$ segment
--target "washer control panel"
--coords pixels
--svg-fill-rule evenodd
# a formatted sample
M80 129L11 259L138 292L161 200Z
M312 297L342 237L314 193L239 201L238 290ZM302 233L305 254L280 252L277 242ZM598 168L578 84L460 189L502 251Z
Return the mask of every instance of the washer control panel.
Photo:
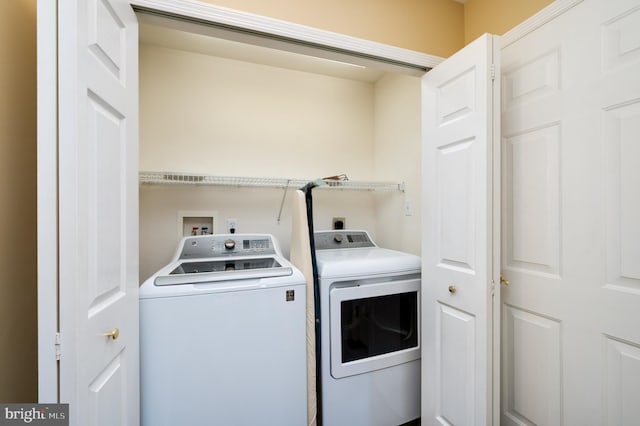
M232 257L264 255L280 255L275 244L272 236L268 234L214 234L198 236L188 237L183 239L178 259L192 259L222 257Z
M371 247L377 247L375 245L366 231L348 230L334 230L330 231L319 231L314 233L315 250L340 249Z

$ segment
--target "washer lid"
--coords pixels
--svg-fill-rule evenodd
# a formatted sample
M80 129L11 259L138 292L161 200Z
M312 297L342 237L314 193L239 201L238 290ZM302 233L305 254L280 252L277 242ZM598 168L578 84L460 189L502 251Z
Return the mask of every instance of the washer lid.
M207 282L226 281L262 277L290 276L293 272L292 268L276 257L271 257L214 259L202 259L195 261L188 261L180 262L165 275L158 274L154 281L155 286L170 285L191 284Z

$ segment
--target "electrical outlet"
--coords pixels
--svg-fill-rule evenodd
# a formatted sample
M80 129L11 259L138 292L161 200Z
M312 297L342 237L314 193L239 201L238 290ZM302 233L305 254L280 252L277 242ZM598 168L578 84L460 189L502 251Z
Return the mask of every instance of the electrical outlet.
M229 233L235 233L237 229L237 219L233 218L228 218L227 221L227 229Z
M413 210L411 201L408 199L407 198L404 202L404 212L405 216L412 216L413 214Z
M332 229L336 230L345 229L346 229L346 218L344 217L334 217L332 220Z

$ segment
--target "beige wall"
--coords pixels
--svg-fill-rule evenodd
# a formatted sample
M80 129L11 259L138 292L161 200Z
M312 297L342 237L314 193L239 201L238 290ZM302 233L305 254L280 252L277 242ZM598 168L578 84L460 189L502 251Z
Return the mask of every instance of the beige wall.
M404 194L392 193L379 193L376 198L376 242L382 246L420 255L421 251L421 174L421 78L389 74L375 84L374 165L376 179L382 181L406 182ZM411 212L405 212L405 203L409 204Z
M373 126L373 86L369 83L238 61L184 51L141 44L140 54L140 170L177 171L222 175L314 178L348 172L350 178L356 180L372 180L371 145Z
M553 0L467 0L464 6L464 36L465 44L469 43L484 33L488 32L494 34L501 35L525 20L553 2Z
M415 216L405 217L402 209L404 196L400 192L381 193L314 190L314 217L316 229L330 229L332 217L346 217L348 227L369 230L378 243L419 254L420 134L420 78L404 76L388 77L377 84L238 61L143 44L140 50L140 170L188 172L218 175L311 179L344 173L352 180L373 180L410 181L408 192L418 207ZM214 211L218 213L217 232L225 232L227 218L238 218L238 232L267 232L278 236L284 253L288 257L291 226L291 209L288 202L284 204L280 223L277 222L283 190L240 188L145 186L140 188L140 278L144 279L169 262L179 240L178 211ZM406 230L410 245L396 237L395 232ZM378 209L382 218L375 217Z
M141 282L162 267L168 264L174 254L180 238L178 234L178 212L183 211L195 212L214 211L218 216L217 233L226 232L226 218L233 218L237 219L239 233L272 233L278 240L284 255L289 258L292 223L292 205L295 187L288 190L280 222L277 220L284 192L280 189L197 186L169 186L143 185L140 189L140 276ZM314 190L314 230L330 229L332 217L346 217L348 226L375 231L375 217L371 214L375 209L375 201L376 195L369 192L319 190Z
M301 0L204 0L208 3L331 31L446 58L464 46L464 13L462 4L451 0L327 0L321 1Z
M35 18L36 0L13 0L0 2L0 101L0 344L0 402L28 402L37 400L37 337L36 314L36 63Z

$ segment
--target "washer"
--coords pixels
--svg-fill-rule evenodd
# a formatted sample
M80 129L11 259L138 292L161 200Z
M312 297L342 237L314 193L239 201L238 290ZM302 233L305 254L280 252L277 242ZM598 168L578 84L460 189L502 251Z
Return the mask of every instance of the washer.
M258 425L306 425L306 364L305 281L303 275L283 258L275 237L265 234L217 234L183 238L171 263L149 278L140 288L141 394L141 422L147 426Z
M420 417L420 305L421 261L418 256L377 247L366 231L339 230L314 232L320 300L320 375L322 424L329 426L335 425L390 426L412 422Z

